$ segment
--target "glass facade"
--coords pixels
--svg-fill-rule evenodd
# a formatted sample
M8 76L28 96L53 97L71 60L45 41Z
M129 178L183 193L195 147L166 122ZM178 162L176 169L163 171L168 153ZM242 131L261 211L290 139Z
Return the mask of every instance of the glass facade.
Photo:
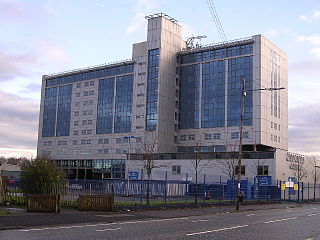
M123 159L97 159L92 161L93 171L96 172L102 172L107 174L110 178L121 179L125 178L125 160Z
M113 127L113 122L114 100L114 90L115 78L113 77L111 78L103 79L99 80L98 95L97 113L96 132L98 134L107 134L112 133Z
M241 80L244 75L246 78L246 86L247 94L245 98L245 104L244 125L248 126L252 124L253 110L253 98L252 91L253 71L252 53L253 49L252 44L237 46L195 53L191 53L180 56L180 63L189 65L181 65L180 84L180 122L179 129L200 128L207 128L224 127L227 120L227 126L239 126L241 113L241 99L242 89ZM226 76L228 82L226 85ZM192 63L202 62L197 64ZM227 91L227 96L224 95Z
M280 87L280 56L275 52L271 50L270 51L270 60L271 72L270 77L271 75L270 84L272 88L276 88ZM271 115L275 117L279 117L280 119L280 95L278 91L271 91Z
M97 118L96 133L99 134L120 133L130 132L131 130L132 101L133 95L133 76L131 73L130 75L118 76L120 77L103 79L99 80L98 100L97 113Z
M248 126L252 125L253 109L253 92L251 91L253 86L252 80L253 76L253 71L252 55L247 57L243 57L233 58L228 61L228 108L227 110L228 126L240 126L241 109L242 87L242 77L245 76L245 83L246 93L244 105L245 106L244 113L244 125Z
M243 55L250 54L252 54L253 48L252 44L248 44L246 45L236 46L225 48L211 50L207 51L192 53L181 55L181 64L186 64L205 61L210 61L218 59L226 58Z
M54 88L49 88L45 89L44 104L43 122L42 131L42 137L54 137L55 135L55 125L56 117L57 97L57 92L58 88L56 87L52 87Z
M132 107L133 101L132 103L133 93L133 75L127 75L125 76L117 77L116 80L116 90L115 105L114 128L114 132L117 133L121 133L130 132L131 130L131 125Z
M70 130L70 125L71 107L72 89L72 85L66 85L64 86L60 86L59 88L58 101L57 118L56 131L56 136L69 136Z
M181 78L180 85L180 121L179 128L182 129L196 128L200 128L199 117L200 111L199 107L200 93L200 64L194 64L192 65L182 66L180 70L180 80Z
M134 69L134 64L129 64L127 65L120 66L114 67L108 67L104 69L92 71L90 71L83 73L74 74L70 73L70 75L61 77L51 78L46 80L46 87L50 87L64 84L68 84L81 81L85 81L98 78L105 78L118 75L123 74L133 73Z
M158 114L157 110L158 102L158 86L159 64L159 57L160 53L159 49L148 50L148 66L147 87L147 96L146 117L146 130L149 131L153 131L157 129Z
M206 128L223 127L225 124L225 66L224 61L216 61L202 64L202 83L202 107L201 127Z

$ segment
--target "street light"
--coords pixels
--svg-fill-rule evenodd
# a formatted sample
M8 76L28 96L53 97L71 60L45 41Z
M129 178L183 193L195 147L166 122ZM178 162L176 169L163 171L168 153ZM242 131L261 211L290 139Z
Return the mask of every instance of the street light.
M241 183L241 164L243 152L242 148L243 134L244 113L245 106L244 105L245 97L247 92L246 91L245 83L246 79L246 77L244 76L242 76L241 81L242 85L242 89L241 94L242 92L241 105L241 111L240 124L239 143L239 149L238 164L237 168L238 172L237 189L237 195L236 210L239 210L241 194L240 181ZM280 90L286 89L283 87L279 87L281 88L263 88L251 90L249 91L261 91L265 90L269 91Z

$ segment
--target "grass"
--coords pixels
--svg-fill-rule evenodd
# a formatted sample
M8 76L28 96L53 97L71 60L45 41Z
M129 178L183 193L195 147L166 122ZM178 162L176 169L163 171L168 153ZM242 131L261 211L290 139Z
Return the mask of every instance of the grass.
M14 213L4 210L0 210L0 215L10 215Z

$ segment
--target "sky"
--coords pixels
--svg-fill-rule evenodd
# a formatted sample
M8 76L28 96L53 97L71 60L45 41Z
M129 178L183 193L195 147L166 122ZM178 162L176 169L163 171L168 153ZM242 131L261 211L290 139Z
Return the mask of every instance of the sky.
M202 40L202 44L216 43L221 41L209 11L206 0L89 0L0 0L0 156L15 156L36 157L41 81L42 75L118 61L131 58L132 43L146 41L146 15L163 12L176 19L183 28L183 39L195 35L204 35L208 37ZM320 154L320 5L320 0L271 0L267 1L245 0L213 0L228 40L243 38L258 34L263 34L288 54L289 106L289 151L305 154Z

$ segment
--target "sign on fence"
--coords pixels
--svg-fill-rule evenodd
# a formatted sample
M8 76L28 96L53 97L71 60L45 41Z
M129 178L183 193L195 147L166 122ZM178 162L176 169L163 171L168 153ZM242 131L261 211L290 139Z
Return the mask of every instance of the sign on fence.
M138 180L139 178L139 172L135 171L129 171L128 174L128 178L134 180Z
M271 185L272 181L272 177L270 176L256 176L256 180L258 183L258 185L263 186L267 186Z

